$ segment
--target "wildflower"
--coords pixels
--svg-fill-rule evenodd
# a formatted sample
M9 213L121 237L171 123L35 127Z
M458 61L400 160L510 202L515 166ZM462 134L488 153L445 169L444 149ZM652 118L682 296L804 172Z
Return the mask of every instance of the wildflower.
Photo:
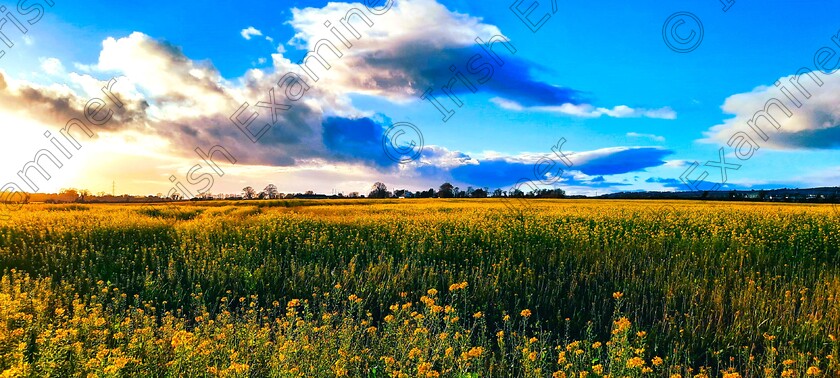
M602 374L603 372L603 367L601 364L597 364L597 365L592 366L592 371L597 374Z
M567 362L566 355L565 357L566 353L564 352L560 352L559 354L557 363L560 365L562 365L566 363Z
M422 296L420 300L421 302L430 307L434 305L435 303L434 299L430 298L426 296Z
M435 296L438 292L436 289L432 288L427 291L427 294L431 296Z
M423 362L425 363L421 363L418 367L418 373L422 375L430 371L431 370L433 365L429 362Z
M529 343L532 344L537 342L539 340L535 337L533 337L529 339Z
M525 309L520 312L520 315L525 318L529 318L532 314L530 310L529 309Z
M129 359L121 356L122 357L118 357L114 362L114 366L118 367L117 368L117 369L121 369L127 365L129 361Z
M477 313L473 314L473 318L478 319L479 319L483 316L482 312L475 312Z
M408 357L411 359L413 359L421 355L422 354L421 350L415 347L410 350L409 353Z
M171 346L174 348L185 345L192 342L193 338L193 334L189 332L185 331L178 331L173 334L171 341Z
M626 366L628 368L634 368L641 367L645 365L645 361L642 358L638 357L633 357L627 361Z
M815 366L812 366L807 369L806 374L814 376L822 374L822 372L819 368Z
M230 370L237 374L241 374L249 370L250 366L247 364L240 364L235 362L231 362L231 364L229 368Z
M480 357L484 352L484 349L481 347L473 347L467 352L467 356L474 358Z
M597 349L601 347L602 345L602 343L600 342L596 342L592 344L592 348Z
M614 322L614 327L613 334L617 334L622 333L628 330L631 326L631 322L625 317L621 317L621 318Z
M662 358L657 356L652 359L652 364L655 366L661 366L663 363L664 362Z
M617 300L622 298L624 294L621 292L615 292L612 294L613 298Z
M461 284L457 283L450 285L449 290L452 291L462 290L466 288L467 286L467 282L462 282Z

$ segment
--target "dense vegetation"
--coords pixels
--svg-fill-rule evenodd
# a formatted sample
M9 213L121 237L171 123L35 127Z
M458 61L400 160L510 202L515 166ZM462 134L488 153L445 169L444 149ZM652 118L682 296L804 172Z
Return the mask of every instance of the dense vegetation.
M5 376L343 376L635 376L840 376L837 360L840 330L840 223L830 207L815 205L569 200L534 200L502 204L501 200L441 200L208 202L179 205L27 205L0 221L0 371Z

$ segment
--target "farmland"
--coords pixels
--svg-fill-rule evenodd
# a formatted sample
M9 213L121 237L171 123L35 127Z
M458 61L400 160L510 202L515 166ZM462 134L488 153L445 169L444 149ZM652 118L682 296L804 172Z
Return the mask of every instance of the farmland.
M28 205L0 220L0 372L5 376L190 376L292 376L437 377L518 376L527 377L640 376L672 377L839 376L840 288L840 222L830 206L812 205L645 201L535 200L513 210L498 200L435 200L393 200L196 202L174 205Z

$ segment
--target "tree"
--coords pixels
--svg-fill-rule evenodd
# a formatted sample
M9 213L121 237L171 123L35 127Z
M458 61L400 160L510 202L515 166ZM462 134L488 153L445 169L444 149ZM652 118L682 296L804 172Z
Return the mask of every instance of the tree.
M277 187L273 184L269 184L269 185L265 187L263 192L267 195L269 199L273 199L277 197L278 191Z
M249 186L246 186L246 187L242 189L243 194L243 198L248 199L253 199L256 193L256 192L253 187Z
M474 198L486 198L487 196L487 191L483 189L475 189L475 190L471 192L471 197Z
M372 191L368 195L369 198L386 198L390 197L391 193L387 189L386 185L380 182L376 182L372 187Z
M447 182L439 186L438 197L443 198L453 198L454 196L453 189L454 189L453 185Z
M60 190L59 195L66 196L74 198L74 199L79 197L79 193L77 189L73 188L66 188Z
M355 192L350 192L348 195L349 198L359 198L359 192L357 192L353 191Z

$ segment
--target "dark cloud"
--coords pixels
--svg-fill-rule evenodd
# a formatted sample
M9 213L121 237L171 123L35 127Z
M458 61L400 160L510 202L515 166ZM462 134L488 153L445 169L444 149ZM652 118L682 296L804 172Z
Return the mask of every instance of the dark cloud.
M425 44L399 45L388 51L379 51L355 55L348 65L356 67L364 67L365 74L356 79L348 79L356 86L363 89L389 92L396 97L408 91L415 96L421 96L428 88L433 87L438 98L447 96L440 90L456 77L450 68L454 66L457 72L462 73L478 92L484 92L510 99L526 106L555 106L569 103L577 105L587 101L580 91L548 84L535 79L532 74L535 64L511 54L504 46L498 43L494 46L494 50L502 61L501 66L479 46L452 48L442 48L431 42ZM473 93L466 85L456 80L452 90L455 94ZM463 102L465 97L459 96Z
M779 145L783 146L790 149L835 149L840 148L840 125L833 123L830 128L812 129L795 132L783 132ZM837 122L837 120L831 120L830 122Z
M636 147L638 148L614 149L609 153L602 153L592 157L581 163L576 162L574 168L588 175L612 175L632 172L641 171L647 168L660 166L665 164L664 157L673 154L673 151L658 148L648 147Z
M396 163L389 158L383 149L382 143L383 135L386 129L380 124L369 118L363 118L353 119L337 117L327 117L322 124L323 128L322 135L324 145L334 158L345 161L359 162L380 167L393 167Z
M613 175L639 171L665 164L662 158L674 152L657 148L636 147L634 148L619 148L600 150L569 155L575 165L564 169L560 184L566 186L582 185L595 188L630 185L625 183L609 182L602 175ZM478 164L469 164L460 166L451 170L451 175L455 180L481 186L490 186L495 187L511 185L521 180L550 182L547 177L539 177L534 167L535 162L511 161L507 159L495 159L479 160ZM570 175L569 171L577 171L587 175L597 175L597 177L587 180L577 179ZM563 167L561 161L555 161L557 165L550 170L554 172Z

